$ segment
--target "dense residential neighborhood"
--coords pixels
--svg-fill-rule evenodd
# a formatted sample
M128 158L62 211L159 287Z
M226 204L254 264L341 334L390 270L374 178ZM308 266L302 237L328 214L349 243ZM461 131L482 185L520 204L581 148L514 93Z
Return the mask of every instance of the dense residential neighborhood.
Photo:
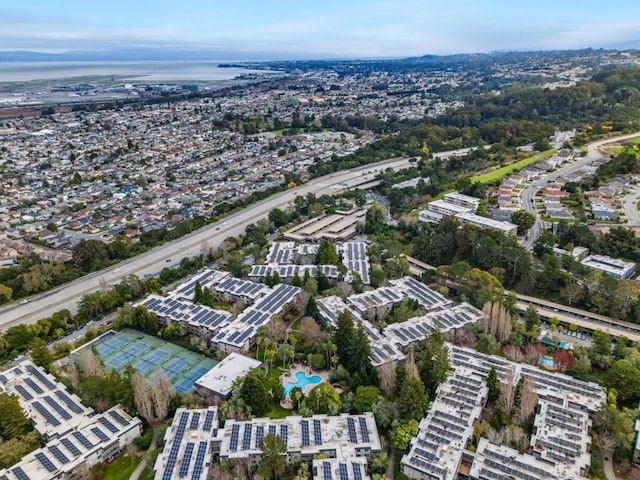
M558 480L636 478L640 469L640 236L640 88L637 52L580 50L369 61L248 62L224 68L245 69L240 77L222 82L156 82L113 77L35 82L12 93L0 90L0 480L93 479L293 480L472 479Z

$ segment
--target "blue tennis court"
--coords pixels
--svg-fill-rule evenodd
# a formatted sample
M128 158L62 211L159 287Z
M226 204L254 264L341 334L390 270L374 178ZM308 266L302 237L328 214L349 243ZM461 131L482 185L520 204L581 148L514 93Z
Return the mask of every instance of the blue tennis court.
M193 390L193 383L219 362L205 356L185 349L164 340L129 329L118 332L114 332L94 344L95 350L103 361L107 371L117 370L122 373L130 364L148 379L160 371L165 373L179 394Z

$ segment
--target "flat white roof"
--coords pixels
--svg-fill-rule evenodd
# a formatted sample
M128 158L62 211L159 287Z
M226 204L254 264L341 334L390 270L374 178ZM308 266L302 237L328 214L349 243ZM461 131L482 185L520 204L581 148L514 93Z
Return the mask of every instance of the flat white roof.
M232 386L234 381L243 376L252 369L262 366L262 362L234 352L230 354L195 382L196 387L202 387L226 397L231 393Z

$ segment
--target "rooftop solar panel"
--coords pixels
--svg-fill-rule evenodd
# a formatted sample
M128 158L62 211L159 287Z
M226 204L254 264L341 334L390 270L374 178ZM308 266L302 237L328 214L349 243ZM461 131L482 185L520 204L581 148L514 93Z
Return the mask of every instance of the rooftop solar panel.
M61 442L64 447L75 457L79 456L81 455L81 451L72 443L70 439L65 437L61 439Z

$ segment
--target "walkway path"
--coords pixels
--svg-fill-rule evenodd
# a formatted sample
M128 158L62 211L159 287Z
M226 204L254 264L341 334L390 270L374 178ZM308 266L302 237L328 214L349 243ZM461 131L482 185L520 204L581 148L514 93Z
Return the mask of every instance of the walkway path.
M146 467L146 461L147 460L143 459L134 471L129 478L129 480L137 480L145 469Z
M612 461L613 455L613 451L609 452L603 453L603 466L605 474L607 480L618 480L614 470Z

